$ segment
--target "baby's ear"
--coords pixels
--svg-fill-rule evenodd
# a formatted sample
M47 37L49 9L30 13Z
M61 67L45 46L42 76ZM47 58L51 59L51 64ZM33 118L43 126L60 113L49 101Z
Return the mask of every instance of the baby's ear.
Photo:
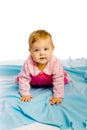
M54 44L53 46L53 50L55 48Z
M29 47L28 51L31 52L31 49Z
M55 47L53 44L53 51Z

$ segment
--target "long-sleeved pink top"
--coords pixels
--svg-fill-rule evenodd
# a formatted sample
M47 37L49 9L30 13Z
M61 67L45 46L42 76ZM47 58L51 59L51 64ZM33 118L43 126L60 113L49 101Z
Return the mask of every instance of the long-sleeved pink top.
M67 78L67 74L68 73L64 72L63 67L60 61L61 60L59 60L54 56L52 56L50 60L47 64L46 66L42 71L37 68L36 64L33 60L31 56L29 56L27 60L25 62L19 75L17 76L16 81L19 85L19 90L21 95L30 95L30 90L29 92L31 85L36 85L40 86L45 85L53 85L53 96L55 97L59 97L63 98L64 96L64 84L68 83L69 81L68 76Z

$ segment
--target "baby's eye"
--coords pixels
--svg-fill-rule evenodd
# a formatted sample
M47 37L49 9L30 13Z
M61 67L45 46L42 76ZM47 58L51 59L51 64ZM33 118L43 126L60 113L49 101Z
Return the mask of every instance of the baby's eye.
M37 49L33 51L37 52L40 50Z
M45 51L49 50L47 49L49 48L44 48Z

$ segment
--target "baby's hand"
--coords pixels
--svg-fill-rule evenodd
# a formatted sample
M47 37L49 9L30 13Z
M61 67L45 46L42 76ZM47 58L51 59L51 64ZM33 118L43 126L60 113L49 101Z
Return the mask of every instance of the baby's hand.
M25 102L29 102L31 99L32 98L34 97L31 95L24 96L24 95L21 97L21 101Z
M51 105L52 104L61 104L62 102L62 98L54 97L53 97L49 99Z

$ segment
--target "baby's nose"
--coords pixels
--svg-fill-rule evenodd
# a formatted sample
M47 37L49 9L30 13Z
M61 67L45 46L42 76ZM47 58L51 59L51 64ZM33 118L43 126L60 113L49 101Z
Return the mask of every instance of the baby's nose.
M42 49L40 52L40 55L44 55L45 53L44 49L43 51Z

